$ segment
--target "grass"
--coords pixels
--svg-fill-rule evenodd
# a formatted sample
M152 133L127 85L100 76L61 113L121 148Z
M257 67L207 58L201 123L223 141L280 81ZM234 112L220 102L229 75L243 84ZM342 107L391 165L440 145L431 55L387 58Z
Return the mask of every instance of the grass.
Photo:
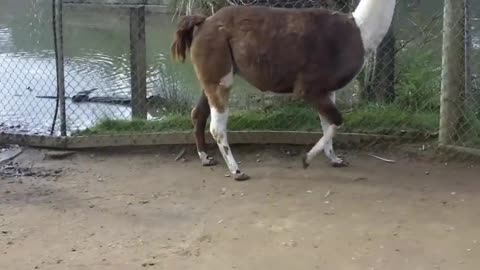
M384 106L369 105L359 107L345 114L345 122L341 132L357 132L373 134L382 134L393 135L411 131L423 133L434 133L438 126L438 114L432 113L421 113L409 112L398 108L394 105ZM245 111L237 111L230 116L228 129L233 131L244 130L299 131L321 131L320 121L316 112L309 107L297 105L290 105L265 112L261 110ZM131 121L125 120L104 120L94 127L80 132L79 135L143 133L173 131L188 131L193 130L189 114L170 114L157 121L135 120Z

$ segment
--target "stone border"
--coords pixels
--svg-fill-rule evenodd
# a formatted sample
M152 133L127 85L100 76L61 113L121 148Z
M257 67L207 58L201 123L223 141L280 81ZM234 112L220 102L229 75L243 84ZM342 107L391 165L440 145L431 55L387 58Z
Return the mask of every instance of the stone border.
M195 143L193 132L161 132L159 133L151 133L102 135L59 137L35 135L26 135L18 134L0 133L0 144L15 144L23 146L27 146L52 149L71 150L77 150L93 148L127 147L132 146L151 146L174 145L194 145ZM245 144L273 144L296 145L312 145L316 143L322 135L322 132L273 131L232 131L228 133L230 145ZM392 144L415 142L415 138L410 136L398 136L367 134L352 133L339 133L335 138L336 144L351 145L358 145L375 143ZM455 152L480 157L480 149L448 145L439 145L438 148L451 152ZM214 141L209 133L206 131L206 140L208 144L214 144Z
M57 137L33 135L10 134L4 133L0 134L0 144L15 144L35 147L59 149L78 149L131 146L179 145L191 145L195 144L194 136L192 132L162 132L158 133L128 134L122 135L115 134L111 135L76 136L66 137ZM279 144L302 145L311 145L316 143L323 134L319 132L272 131L232 131L228 133L230 144ZM414 138L397 136L360 134L356 133L340 133L334 138L337 143L358 144L378 142L385 143L411 142ZM208 144L214 143L210 134L206 131L206 140Z

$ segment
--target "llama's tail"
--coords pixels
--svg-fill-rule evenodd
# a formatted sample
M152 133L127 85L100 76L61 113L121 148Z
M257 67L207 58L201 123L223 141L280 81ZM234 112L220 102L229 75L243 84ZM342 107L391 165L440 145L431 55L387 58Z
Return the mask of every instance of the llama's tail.
M175 33L174 40L171 46L171 51L173 59L176 61L184 62L186 58L187 51L190 47L193 40L193 35L194 27L202 24L207 18L203 16L194 15L192 16L185 16L181 18L178 24L177 29Z

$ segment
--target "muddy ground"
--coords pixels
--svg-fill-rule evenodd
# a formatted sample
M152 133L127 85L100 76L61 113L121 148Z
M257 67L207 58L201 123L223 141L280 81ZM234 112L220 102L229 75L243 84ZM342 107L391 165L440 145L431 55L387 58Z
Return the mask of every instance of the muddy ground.
M301 169L300 157L290 149L288 155L283 147L264 148L232 147L245 170L253 177L249 182L236 182L226 176L224 164L213 169L201 167L190 147L184 160L175 161L179 148L159 148L113 151L80 152L60 159L50 159L43 150L26 149L12 162L3 164L0 185L0 269L116 269L193 269L197 270L236 269L255 270L330 269L353 270L480 269L480 166L473 161L450 162L398 155L394 152L379 153L397 162L387 163L371 157L365 152L348 152L349 168L330 168L320 156L308 170Z

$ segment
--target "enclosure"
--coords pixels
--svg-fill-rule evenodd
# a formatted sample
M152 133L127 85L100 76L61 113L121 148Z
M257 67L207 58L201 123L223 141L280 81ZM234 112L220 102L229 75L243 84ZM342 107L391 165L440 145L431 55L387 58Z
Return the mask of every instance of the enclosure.
M254 1L248 2L166 1L54 1L42 0L20 1L7 0L0 11L1 118L2 142L61 148L77 148L128 145L147 145L192 143L190 111L200 92L191 64L173 64L169 50L178 14L193 12L208 14L225 5L243 4L293 8L322 6L347 12L355 8L356 1ZM373 140L413 141L453 148L476 153L480 145L480 92L478 83L480 34L478 17L480 13L480 6L472 1L426 1L399 1L391 29L375 54L369 57L365 68L357 79L338 93L338 103L347 120L341 131L346 137ZM233 143L289 143L308 144L317 141L321 129L317 115L314 111L294 98L260 93L238 77L234 86L232 115L229 127Z
M306 171L301 164L301 154L321 137L321 128L317 113L293 97L262 94L237 77L234 85L229 136L239 163L252 177L251 181L235 182L224 166L202 167L195 151L190 112L200 93L191 65L171 63L170 47L178 15L193 13L210 14L225 5L262 5L292 8L312 8L322 6L346 12L353 10L358 1L340 0L229 0L221 1L199 0L3 0L0 9L0 185L0 269L87 269L91 270L174 269L275 269L279 270L312 269L376 270L433 269L477 270L480 263L479 160L471 155L449 155L457 152L477 155L480 150L480 2L464 0L418 0L398 1L393 26L358 78L338 94L338 103L347 120L335 140L336 151L351 164L346 168L334 168L318 157ZM218 161L219 152L211 151Z

